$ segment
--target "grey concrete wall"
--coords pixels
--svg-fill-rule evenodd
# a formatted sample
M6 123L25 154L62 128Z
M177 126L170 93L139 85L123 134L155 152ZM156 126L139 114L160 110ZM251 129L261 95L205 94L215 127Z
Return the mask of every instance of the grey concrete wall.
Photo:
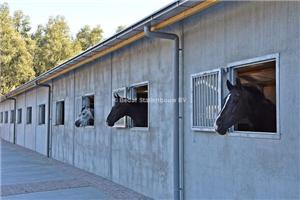
M69 164L73 164L73 147L74 125L74 75L75 74L71 73L53 81L53 86L52 91L53 89L52 113L52 157L58 160L69 163ZM65 125L56 125L56 102L61 100L65 100Z
M22 123L16 123L16 144L20 145L45 155L47 154L47 120L48 106L47 102L48 102L48 88L35 88L37 89L30 90L15 97L17 101L16 110L20 108L22 109ZM2 138L8 141L13 142L14 130L14 124L10 123L11 111L14 107L14 101L6 100L0 104L0 111L9 111L9 120L7 124L0 124L0 128L1 138ZM41 104L46 104L46 125L38 125L38 106ZM27 124L27 120L26 115L27 111L27 107L32 107L32 124ZM17 119L17 110L16 112L16 121Z
M172 198L173 173L172 156L172 144L173 138L171 129L172 125L172 104L168 103L158 104L160 103L150 103L150 116L149 118L150 126L149 130L143 131L124 129L112 129L112 180L127 186L145 194L155 198L168 199ZM145 81L149 81L149 97L154 98L162 97L163 98L171 98L173 89L172 82L172 42L158 39L153 40L145 39L121 51L114 54L112 68L112 89L114 89Z
M170 98L172 93L171 77L172 71L172 43L167 41L143 40L112 54L82 67L71 73L53 81L53 109L59 100L65 99L66 112L66 126L52 126L52 139L53 157L114 181L147 195L158 198L172 198L172 133L170 129L172 121L165 120L172 111L172 104L150 104L150 128L142 130L108 128L105 123L107 116L111 109L112 95L112 90L122 87L127 87L140 82L149 81L150 96ZM82 95L95 94L95 127L75 128L74 121L80 110ZM55 110L51 116L55 122Z
M300 150L300 124L299 91L300 63L299 59L300 51L300 2L294 2L226 2L215 6L202 13L185 20L184 27L184 74L185 80L184 87L185 95L188 99L191 93L189 80L191 74L220 67L226 67L227 63L276 53L280 53L280 111L279 109L281 139L277 140L271 139L260 139L245 137L220 136L213 133L191 131L190 122L190 115L192 111L189 104L185 104L185 127L184 132L185 140L185 199L300 199L300 158L299 154Z
M10 142L13 142L13 131L14 127L13 124L10 123L11 111L12 110L14 105L13 101L8 100L0 104L0 112L3 112L3 123L0 123L0 132L1 138ZM5 119L5 112L8 111L8 123L4 123Z
M36 93L36 114L38 117L38 106L42 104L45 104L45 124L36 126L36 141L35 147L36 151L42 154L47 155L47 130L48 114L49 110L48 105L48 88L44 87L38 87ZM36 119L36 123L38 124L38 122Z
M20 145L21 146L25 146L25 132L26 114L26 108L25 93L21 94L16 97L17 101L16 106L16 121L18 117L18 109L22 108L22 123L16 123L16 144Z
M36 150L36 143L39 143L39 141L36 141L36 128L38 123L37 122L37 117L38 115L36 103L37 102L36 95L36 91L38 90L32 90L25 93L25 105L26 105L23 110L24 114L23 122L25 130L24 143L25 147L30 149L32 150ZM32 107L32 122L31 124L27 124L27 107Z

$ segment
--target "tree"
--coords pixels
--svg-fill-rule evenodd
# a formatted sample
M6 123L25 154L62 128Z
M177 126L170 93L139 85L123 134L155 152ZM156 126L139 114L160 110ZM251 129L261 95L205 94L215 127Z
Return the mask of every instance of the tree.
M12 89L28 81L33 78L35 74L32 68L32 55L28 52L26 43L22 36L19 32L15 30L14 22L9 13L9 6L5 3L0 5L0 93L4 94L8 92Z
M32 40L30 31L31 29L29 16L25 15L21 10L18 10L14 12L13 19L14 26L16 31L19 32L25 41L26 43L26 47L29 52L32 56L33 58L34 54L35 46L35 42L36 41Z
M50 17L46 26L39 25L37 30L33 36L33 37L36 42L37 47L35 51L34 60L34 66L35 72L39 75L44 72L54 67L63 61L69 58L81 50L78 45L74 45L70 35L70 31L66 21L64 17L60 16Z
M124 25L119 25L117 28L115 33L116 33L120 32L126 28L126 26Z
M31 26L30 25L30 20L29 16L25 15L21 10L18 10L14 12L13 20L16 31L17 31L24 37L29 37L30 35Z
M76 35L75 43L81 44L80 45L82 50L85 50L90 47L96 44L102 40L103 38L102 33L103 35L103 31L100 26L97 26L92 29L87 25L84 26L84 27L80 29L80 30Z

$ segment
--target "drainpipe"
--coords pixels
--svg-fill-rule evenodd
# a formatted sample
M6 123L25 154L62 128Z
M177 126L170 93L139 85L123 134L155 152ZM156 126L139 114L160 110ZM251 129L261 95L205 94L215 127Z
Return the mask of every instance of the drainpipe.
M48 89L48 112L47 129L47 157L50 157L51 152L50 141L50 129L51 117L50 119L51 115L51 111L50 113L51 109L50 110L51 106L51 85L47 84L39 84L36 80L36 83L35 84L40 87L47 87Z
M180 186L180 167L179 140L179 122L180 124L179 118L180 120L179 111L179 49L179 37L175 34L171 33L157 32L152 32L150 26L145 26L144 28L144 32L147 37L154 38L158 38L172 40L174 41L174 66L173 83L174 87L173 94L173 98L176 100L174 104L173 126L174 140L173 150L174 176L174 198L175 200L179 200L181 195L182 189Z
M16 98L10 97L8 98L6 97L7 100L13 100L14 102L14 116L13 117L14 121L14 125L13 138L13 144L16 144Z

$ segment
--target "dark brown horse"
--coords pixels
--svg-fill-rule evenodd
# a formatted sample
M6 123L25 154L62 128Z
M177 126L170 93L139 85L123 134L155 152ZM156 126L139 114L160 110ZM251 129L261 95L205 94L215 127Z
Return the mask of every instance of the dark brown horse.
M243 120L249 121L247 127L242 129L242 131L268 132L276 132L276 108L274 104L264 96L264 95L258 88L254 86L250 86L242 85L237 78L237 85L232 85L227 79L227 86L229 93L225 99L225 102L220 112L215 121L215 129L219 134L224 135L230 127L237 124Z
M130 100L126 98L121 98L118 94L114 94L115 102L115 103L110 112L107 118L106 122L108 126L114 126L115 122L116 122L120 119L125 116L129 116L133 121L134 126L137 127L147 127L148 121L148 115L147 108L148 110L147 102L143 102Z

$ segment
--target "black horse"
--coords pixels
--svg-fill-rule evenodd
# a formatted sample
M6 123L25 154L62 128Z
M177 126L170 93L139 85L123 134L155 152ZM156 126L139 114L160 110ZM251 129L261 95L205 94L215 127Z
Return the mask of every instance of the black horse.
M148 121L148 115L147 108L148 110L147 102L143 102L130 100L126 98L121 98L118 94L114 94L115 101L115 105L112 108L107 118L106 122L108 126L114 126L115 122L116 122L120 119L125 116L129 116L133 121L134 126L137 127L147 127Z
M274 104L264 96L264 95L257 87L249 85L242 85L239 79L237 79L237 85L232 85L227 79L227 86L229 93L225 99L225 102L220 112L215 121L215 129L219 134L224 135L231 126L236 125L243 120L248 122L246 128L245 127L241 130L246 131L269 132L276 132L276 109Z

